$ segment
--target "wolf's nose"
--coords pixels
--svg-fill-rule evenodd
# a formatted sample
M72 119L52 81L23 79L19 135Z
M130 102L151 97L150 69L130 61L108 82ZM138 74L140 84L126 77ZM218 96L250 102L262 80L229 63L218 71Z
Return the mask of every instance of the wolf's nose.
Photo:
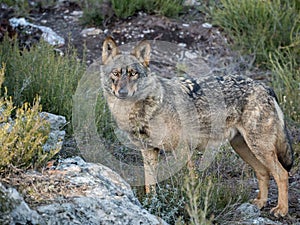
M128 96L128 90L124 89L120 89L118 93L119 95L119 97L123 98Z

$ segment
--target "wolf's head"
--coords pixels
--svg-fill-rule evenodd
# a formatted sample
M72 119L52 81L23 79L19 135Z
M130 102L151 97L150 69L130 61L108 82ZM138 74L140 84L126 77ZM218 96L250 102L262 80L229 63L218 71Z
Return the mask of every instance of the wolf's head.
M102 61L105 68L104 74L106 83L105 89L107 90L118 98L123 99L129 98L135 95L137 91L141 88L143 81L147 77L149 72L150 50L150 45L147 41L143 41L138 44L133 50L130 54L122 54L117 46L116 42L110 37L107 37L103 43L102 54Z

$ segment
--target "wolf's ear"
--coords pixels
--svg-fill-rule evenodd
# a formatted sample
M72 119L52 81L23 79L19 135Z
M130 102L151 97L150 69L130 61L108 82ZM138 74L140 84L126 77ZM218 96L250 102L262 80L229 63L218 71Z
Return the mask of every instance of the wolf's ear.
M149 66L150 58L150 52L151 48L149 42L145 40L141 42L134 48L134 49L132 53L133 55L137 57L137 58L143 65L147 67Z
M103 43L102 50L102 60L103 64L107 64L108 61L112 59L112 58L118 54L119 54L119 50L116 43L112 37L108 36L104 41Z

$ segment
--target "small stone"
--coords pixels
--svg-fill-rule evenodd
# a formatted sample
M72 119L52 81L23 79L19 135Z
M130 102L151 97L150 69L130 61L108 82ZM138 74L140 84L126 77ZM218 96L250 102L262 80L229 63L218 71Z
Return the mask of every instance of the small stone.
M152 32L148 29L146 30L141 31L145 34L148 34Z
M202 27L210 29L212 28L212 24L208 23L204 23L203 25L202 23Z
M66 132L64 130L60 130L66 125L66 121L65 117L45 112L41 112L39 115L50 123L50 132L48 136L48 138L44 146L43 145L43 150L47 152L54 149L61 149L63 144L63 141L65 137Z
M81 17L83 15L83 11L76 11L76 10L70 13L72 14L69 15L73 16L76 16Z
M242 218L246 219L250 218L259 217L260 215L260 210L254 205L249 203L245 203L241 205L237 208L238 209L236 211L240 214Z
M104 32L103 31L103 30L96 28L87 28L83 30L82 30L80 34L85 37L86 36L93 36L98 35Z
M188 45L185 43L179 43L178 46L181 47L186 47Z
M197 53L189 52L191 51L186 51L185 54L186 57L190 59L196 59L198 56L199 52L197 55Z
M51 28L44 26L40 26L27 22L25 18L12 18L8 20L10 21L11 26L15 28L20 26L21 27L27 28L24 32L30 32L30 30L28 31L28 28L40 30L42 33L42 38L47 42L52 45L59 46L63 46L65 43L65 39L55 33Z
M185 0L183 3L183 5L188 6L195 6L200 5L200 1L194 0Z

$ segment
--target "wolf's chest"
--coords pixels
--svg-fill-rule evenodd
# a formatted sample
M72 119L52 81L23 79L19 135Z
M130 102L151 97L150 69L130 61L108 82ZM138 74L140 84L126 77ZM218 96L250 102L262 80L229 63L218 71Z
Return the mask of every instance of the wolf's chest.
M178 140L178 132L180 129L180 123L176 122L176 117L170 115L167 110L160 110L158 106L153 103L149 105L149 102L138 102L133 103L128 101L123 101L118 99L113 101L108 101L109 106L115 120L118 126L121 130L126 132L131 140L134 140L140 143L150 145L153 147L159 148L167 150L171 150L176 147Z

